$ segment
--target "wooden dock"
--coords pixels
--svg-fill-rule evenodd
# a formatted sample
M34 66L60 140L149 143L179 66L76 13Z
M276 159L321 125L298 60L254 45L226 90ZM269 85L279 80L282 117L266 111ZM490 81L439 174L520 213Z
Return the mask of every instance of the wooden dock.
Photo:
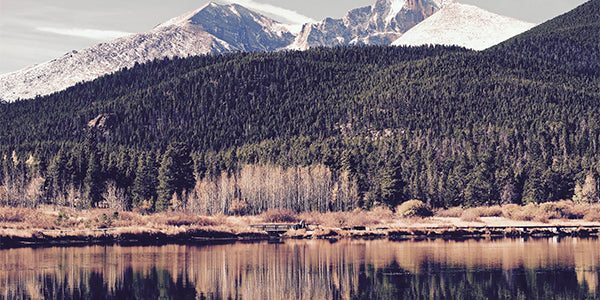
M303 220L299 223L278 223L260 224L250 225L251 228L264 231L271 235L280 235L285 233L291 230L297 230L302 229L307 227Z

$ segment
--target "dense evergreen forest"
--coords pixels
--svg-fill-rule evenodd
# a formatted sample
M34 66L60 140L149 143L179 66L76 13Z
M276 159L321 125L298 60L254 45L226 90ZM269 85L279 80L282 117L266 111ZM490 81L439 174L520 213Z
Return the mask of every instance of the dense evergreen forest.
M566 199L597 203L600 166L600 0L595 0L482 53L455 47L348 47L272 53L249 53L169 59L144 63L49 96L0 105L0 204L34 206L43 203L87 208L98 206L149 211L173 208L200 213L258 213L272 207L298 210L346 210L384 205L393 207L409 199L420 199L436 207L542 202Z

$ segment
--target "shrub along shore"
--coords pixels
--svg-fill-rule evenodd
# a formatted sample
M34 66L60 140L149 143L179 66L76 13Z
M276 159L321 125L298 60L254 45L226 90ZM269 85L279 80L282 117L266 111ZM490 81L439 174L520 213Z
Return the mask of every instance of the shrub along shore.
M227 216L223 215L201 216L174 211L146 215L141 213L101 209L78 211L66 208L42 207L37 209L5 207L0 207L0 248L31 246L71 246L97 244L150 245L175 243L196 244L235 241L255 241L286 238L321 239L357 238L401 240L415 238L443 238L452 239L498 237L559 236L597 236L600 228L600 204L576 204L570 201L552 202L541 204L530 204L525 206L513 205L467 208L458 207L433 211L421 201L407 201L393 211L384 207L377 207L369 211L360 210L323 213L312 212L298 213L288 210L271 210L255 216ZM289 231L282 234L270 234L251 225L277 223L298 223L302 221L308 225L304 228Z

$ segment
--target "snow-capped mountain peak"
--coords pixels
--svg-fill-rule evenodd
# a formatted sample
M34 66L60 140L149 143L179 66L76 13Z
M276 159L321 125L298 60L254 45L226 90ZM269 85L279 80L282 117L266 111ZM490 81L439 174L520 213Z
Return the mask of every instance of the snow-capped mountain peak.
M208 32L216 36L223 35L225 30L227 34L235 33L233 31L241 31L244 29L243 25L255 27L252 29L260 29L268 34L274 34L280 37L291 33L287 26L250 10L238 4L221 5L213 2L210 2L202 7L170 20L157 26L157 28L163 28L171 26L187 27L194 26L198 26L198 29Z
M530 29L537 24L530 23L499 15L471 5L456 3L451 3L433 15L414 27L397 40L392 43L392 45L408 45L415 46L429 44L454 45L461 46L476 50L483 50Z
M320 22L305 25L293 44L288 48L304 50L312 47L323 46L354 45L387 45L399 38L402 34L446 5L455 1L453 0L377 0L370 6L354 9L348 12L343 19L326 19Z
M431 44L455 44L476 49L487 47L531 28L532 24L492 14L475 7L458 4L453 0L374 0L372 5L351 10L341 19L327 18L320 22L305 24L300 26L283 24L236 4L223 5L212 2L160 24L148 32L128 36L78 51L72 51L59 58L12 73L0 75L0 99L10 101L44 95L62 90L79 82L92 80L100 76L155 59L177 56L182 57L211 53L224 53L238 51L276 51L282 49L298 49L303 50L313 47L326 47L342 45L389 45L393 42L398 45Z
M213 2L210 2L205 5L193 11L191 11L171 19L163 23L162 23L155 27L155 29L158 28L172 26L183 26L187 25L191 22L191 18L200 12L208 7L213 6L213 7L219 5Z
M211 53L223 53L235 51L273 51L286 47L295 39L286 26L236 4L220 5L212 2L200 8L169 20L157 26L149 32L128 36L78 51L72 51L57 59L18 71L0 76L0 99L11 101L21 98L25 99L62 90L79 82L92 80L100 76L114 72L126 67L131 67L136 63L143 63L150 60L176 56L183 57Z

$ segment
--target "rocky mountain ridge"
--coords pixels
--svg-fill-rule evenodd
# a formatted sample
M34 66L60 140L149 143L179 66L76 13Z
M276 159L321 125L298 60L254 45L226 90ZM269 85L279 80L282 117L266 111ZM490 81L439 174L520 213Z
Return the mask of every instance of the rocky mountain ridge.
M0 98L9 101L32 98L38 95L44 95L63 90L80 82L89 81L104 75L151 60L177 56L182 57L212 53L224 53L238 51L275 51L290 44L295 38L284 25L236 4L224 5L210 3L199 9L170 20L157 26L148 32L127 36L78 51L74 50L59 58L12 73L0 75Z
M287 47L291 49L304 50L314 47L325 46L368 45L388 45L402 36L405 32L446 6L456 1L453 0L376 0L373 5L350 10L343 19L336 19L328 18L320 22L305 25L293 44Z
M314 47L324 47L360 45L418 44L409 38L402 40L404 34L410 36L411 29L446 8L456 5L455 0L376 0L372 5L351 10L341 19L328 18L320 22L304 24L300 33L295 32L290 25L283 24L237 4L221 5L212 2L198 9L166 21L146 33L134 34L78 51L74 50L57 59L0 76L0 100L11 101L45 95L63 90L80 82L90 81L101 76L151 60L177 56L182 57L205 54L217 54L241 51L256 51L305 50ZM505 26L519 29L510 31L511 36L531 28L526 26L517 27L505 22L500 28L496 26L491 30L479 23L468 28L479 33L468 38L476 39L490 31L494 35ZM445 39L440 43L468 46L473 44L456 35L448 35L456 40ZM438 43L435 30L420 44L431 44ZM444 22L427 22L429 29L447 25L447 17ZM469 23L465 16L456 16L464 22ZM511 37L505 34L502 39ZM510 19L520 24L518 20Z

